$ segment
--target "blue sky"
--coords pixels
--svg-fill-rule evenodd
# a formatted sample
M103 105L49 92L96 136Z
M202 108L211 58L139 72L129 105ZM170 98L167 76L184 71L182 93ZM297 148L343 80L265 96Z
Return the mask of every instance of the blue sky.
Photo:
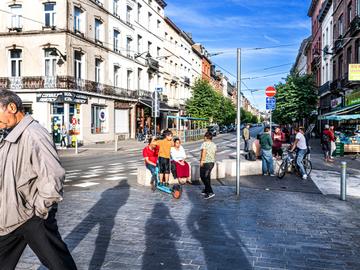
M310 35L310 18L306 17L311 0L225 0L221 1L211 0L202 0L198 1L188 0L167 0L166 15L185 31L192 33L195 41L204 44L209 53L224 52L224 54L212 57L213 62L236 76L236 47L244 48L242 59L242 68L243 78L250 78L272 74L288 72L295 60L301 41ZM270 77L244 81L249 89L264 89L268 86L278 83L287 74L278 74ZM262 110L265 110L265 96L264 91L257 91L252 94L244 90L244 93L255 106ZM293 44L293 46L267 49L259 51L245 51L245 48L271 47L284 44ZM264 70L263 69L284 64L284 66L272 69ZM224 72L232 81L236 79Z

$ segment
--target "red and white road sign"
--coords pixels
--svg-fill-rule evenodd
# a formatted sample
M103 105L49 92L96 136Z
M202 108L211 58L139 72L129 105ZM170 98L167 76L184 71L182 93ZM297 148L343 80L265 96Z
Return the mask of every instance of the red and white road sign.
M73 117L72 120L72 124L74 127L77 123L77 121L75 117Z
M269 86L268 88L267 86L265 93L267 97L274 97L276 95L276 91L275 87L271 86Z

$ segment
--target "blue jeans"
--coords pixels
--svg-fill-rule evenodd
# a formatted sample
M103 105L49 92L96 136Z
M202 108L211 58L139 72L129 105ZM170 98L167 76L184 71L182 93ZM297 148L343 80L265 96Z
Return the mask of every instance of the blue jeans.
M262 152L262 173L265 174L269 173L270 174L274 174L273 162L272 149L268 150L261 150Z
M150 164L146 164L146 168L151 171L152 177L151 182L153 183L155 182L156 184L156 166L154 166Z
M307 149L298 149L297 154L296 163L298 166L300 170L302 176L306 175L306 173L302 162L307 152Z

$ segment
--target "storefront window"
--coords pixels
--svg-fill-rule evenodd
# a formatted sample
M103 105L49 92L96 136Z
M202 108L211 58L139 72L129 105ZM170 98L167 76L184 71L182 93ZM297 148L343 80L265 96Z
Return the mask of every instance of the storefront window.
M105 106L101 106L93 105L91 109L91 132L94 134L106 133L107 131L106 122L107 124L107 111Z

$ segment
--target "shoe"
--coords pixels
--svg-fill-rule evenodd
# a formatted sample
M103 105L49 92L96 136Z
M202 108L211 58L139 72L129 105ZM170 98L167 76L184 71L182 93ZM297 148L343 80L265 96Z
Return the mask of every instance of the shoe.
M267 176L267 174L262 174L262 176Z
M152 181L151 184L151 190L154 191L156 190L156 185L155 181Z
M205 189L203 189L201 193L202 195L206 195Z
M271 177L275 177L277 175L273 174L270 174Z
M308 176L306 174L302 176L303 181L304 180L307 180Z
M204 198L205 200L206 198L206 200L214 197L216 195L213 193L208 193L210 194L206 194Z

